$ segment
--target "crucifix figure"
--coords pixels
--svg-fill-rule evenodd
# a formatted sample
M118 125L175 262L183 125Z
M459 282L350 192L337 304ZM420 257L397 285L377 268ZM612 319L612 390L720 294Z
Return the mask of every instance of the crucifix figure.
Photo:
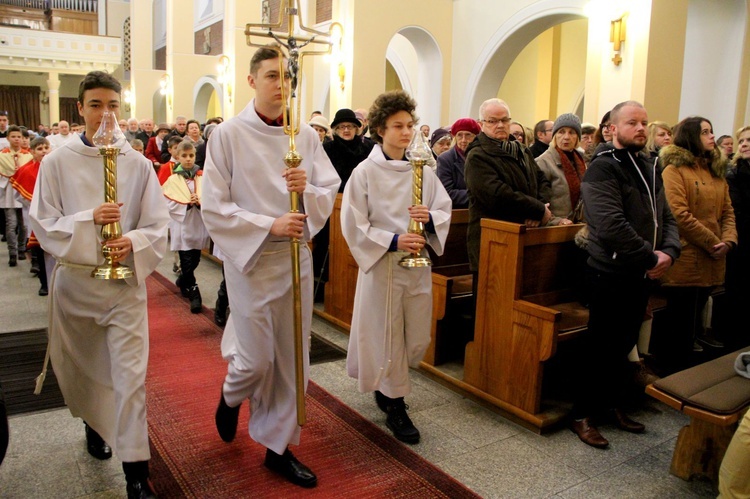
M285 47L288 53L287 70L291 79L291 97L296 99L296 94L298 81L300 49L312 42L316 38L313 36L301 45L297 45L297 41L295 37L292 36L288 37L286 45L276 34L269 30L269 35L277 41L280 45Z

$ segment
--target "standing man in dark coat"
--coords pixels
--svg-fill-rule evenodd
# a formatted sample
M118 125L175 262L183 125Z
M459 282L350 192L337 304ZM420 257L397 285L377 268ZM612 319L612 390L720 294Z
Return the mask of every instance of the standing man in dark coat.
M575 399L570 427L584 443L597 448L607 448L608 442L594 425L594 418L605 417L620 429L635 433L645 431L643 425L627 417L621 409L622 399L628 380L628 354L636 343L645 312L652 283L662 277L680 254L681 246L676 223L666 202L662 181L654 160L648 160L640 153L647 143L648 115L642 104L627 100L614 107L610 115L614 147L597 154L586 172L581 187L585 218L589 229L587 278L590 298L588 330L582 345Z
M551 185L536 163L528 148L509 134L511 120L509 108L504 101L494 98L483 102L479 110L482 131L466 149L465 178L469 193L469 223L467 233L467 239L470 271L478 273L481 232L480 222L481 218L499 219L535 227L547 224L552 217L548 204Z
M175 121L175 125L173 129L170 133L164 140L162 144L161 155L161 164L169 162L171 158L171 154L168 150L168 139L173 136L185 137L187 129L187 119L183 116L178 116Z
M548 150L553 134L554 121L549 120L542 120L537 122L534 128L534 143L529 147L535 159Z

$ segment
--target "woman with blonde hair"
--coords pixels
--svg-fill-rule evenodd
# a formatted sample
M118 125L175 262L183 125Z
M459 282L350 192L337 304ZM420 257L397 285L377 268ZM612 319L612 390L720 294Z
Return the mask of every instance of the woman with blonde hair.
M743 308L750 298L750 289L747 284L750 279L750 126L744 126L738 130L735 137L737 149L732 160L732 165L727 174L727 182L734 212L738 237L738 248L727 256L727 273L725 286L728 303L729 317L727 324L737 324L743 314ZM750 335L745 328L726 328L725 340L729 348L735 350L750 344Z
M673 135L671 127L666 123L662 121L654 121L648 124L649 133L647 142L646 149L652 158L658 157L661 148L671 144Z

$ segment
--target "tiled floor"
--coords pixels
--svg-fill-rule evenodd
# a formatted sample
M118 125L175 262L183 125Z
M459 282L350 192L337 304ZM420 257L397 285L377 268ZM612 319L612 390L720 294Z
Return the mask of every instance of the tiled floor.
M569 498L588 497L716 497L716 492L709 483L702 481L685 482L669 474L669 465L678 430L687 422L682 415L656 402L649 402L634 416L647 425L647 433L633 436L604 425L602 430L611 443L609 450L598 450L585 446L568 429L541 436L534 434L452 391L413 370L414 393L407 400L412 418L422 434L422 440L414 450L484 497L554 497ZM8 454L0 469L0 498L114 498L125 497L124 479L117 458L102 463L86 454L82 422L70 416L67 410L61 409L10 418L11 442ZM7 249L3 243L0 247L0 303L0 332L30 329L46 324L46 299L37 296L38 283L28 272L28 261L13 269L7 266ZM358 394L355 381L346 375L345 360L313 365L310 376L317 383L386 431L384 416L376 407L371 394ZM198 268L197 274L205 304L212 308L221 275L217 266L205 259ZM315 317L313 324L313 333L345 349L347 336ZM171 254L158 269L163 275L173 278Z

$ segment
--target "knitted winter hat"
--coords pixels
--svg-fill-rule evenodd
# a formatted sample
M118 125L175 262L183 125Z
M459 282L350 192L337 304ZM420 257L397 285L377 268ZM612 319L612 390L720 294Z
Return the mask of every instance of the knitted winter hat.
M561 127L568 127L573 128L576 132L580 140L581 136L581 123L579 118L575 115L571 113L567 113L559 116L555 121L553 127L553 137Z

